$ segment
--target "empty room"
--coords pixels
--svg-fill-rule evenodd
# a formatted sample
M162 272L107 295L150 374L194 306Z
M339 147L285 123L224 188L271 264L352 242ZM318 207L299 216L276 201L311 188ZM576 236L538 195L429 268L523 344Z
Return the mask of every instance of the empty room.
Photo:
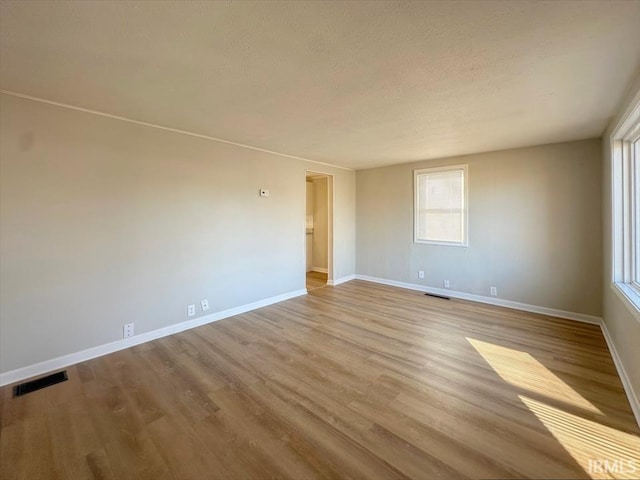
M262 1L0 0L0 480L370 479L640 479L640 0Z

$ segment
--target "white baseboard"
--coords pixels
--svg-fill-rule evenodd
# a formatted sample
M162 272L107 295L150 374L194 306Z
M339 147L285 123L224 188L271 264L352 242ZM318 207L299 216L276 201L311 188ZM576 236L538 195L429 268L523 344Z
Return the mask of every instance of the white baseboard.
M334 286L356 279L356 275L349 275L333 280L329 280L327 281L327 285Z
M511 301L454 291L447 289L428 287L423 285L413 284L356 274L356 279L430 293L456 298L500 306L557 317L598 325L601 329L615 365L637 423L640 427L640 399L634 390L611 337L602 318L594 316L550 308L537 306Z
M311 271L321 273L328 273L328 269L326 268L316 267L312 267Z
M169 326L156 330L56 358L0 374L0 387L71 365L193 328L303 295L308 292L303 289L272 297ZM327 283L335 286L355 279L431 293L473 301L501 306L595 324L600 326L637 422L640 426L640 401L632 386L628 376L605 324L600 317L536 306L449 290L361 275L349 275Z
M355 275L356 279L414 290L466 300L494 305L535 313L579 321L599 325L603 322L601 317L551 308L538 306L496 298L439 288L390 280L362 275Z
M605 323L603 321L600 325L606 342L619 375L629 402L637 423L640 427L640 401L638 396L634 390L632 385L613 342Z
M173 334L237 315L303 295L307 294L307 289L301 289L236 307L165 327L128 338L116 341L27 366L0 374L0 387L9 384L88 360Z

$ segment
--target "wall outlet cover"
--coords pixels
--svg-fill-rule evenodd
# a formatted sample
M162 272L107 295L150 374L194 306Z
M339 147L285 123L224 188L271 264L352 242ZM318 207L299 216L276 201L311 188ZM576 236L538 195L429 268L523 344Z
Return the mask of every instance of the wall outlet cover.
M134 334L134 325L135 324L131 323L129 324L125 324L123 327L123 338L128 338L133 336Z
M418 275L420 279L424 279L424 272L423 270L419 270Z
M191 317L195 315L195 305L189 305L188 308L188 316Z
M209 308L209 306L208 299L203 299L201 302L201 306L203 311L207 311Z

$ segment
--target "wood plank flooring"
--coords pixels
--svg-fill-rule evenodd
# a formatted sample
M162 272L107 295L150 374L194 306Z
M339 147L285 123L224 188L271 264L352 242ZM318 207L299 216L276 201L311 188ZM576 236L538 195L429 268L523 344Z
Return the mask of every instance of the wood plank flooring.
M306 273L306 287L308 291L309 291L326 286L328 274L324 273L311 271Z
M0 389L0 476L3 480L40 479L163 479L364 478L370 479L543 478L632 478L640 476L640 434L600 330L596 326L463 301L434 299L416 292L354 280L343 285L318 289L304 296L69 367L69 381L14 399L9 386ZM604 461L619 471L607 472ZM634 460L639 471L630 473Z

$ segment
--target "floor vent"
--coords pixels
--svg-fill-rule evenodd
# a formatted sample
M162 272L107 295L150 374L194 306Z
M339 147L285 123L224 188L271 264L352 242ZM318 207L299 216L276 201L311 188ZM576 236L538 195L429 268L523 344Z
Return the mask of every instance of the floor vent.
M429 293L425 293L426 297L427 296L433 297L446 300L450 300L450 297L440 295Z
M59 383L63 382L68 380L67 371L65 370L60 372L54 373L41 378L20 384L14 387L14 397L21 396L50 386Z

